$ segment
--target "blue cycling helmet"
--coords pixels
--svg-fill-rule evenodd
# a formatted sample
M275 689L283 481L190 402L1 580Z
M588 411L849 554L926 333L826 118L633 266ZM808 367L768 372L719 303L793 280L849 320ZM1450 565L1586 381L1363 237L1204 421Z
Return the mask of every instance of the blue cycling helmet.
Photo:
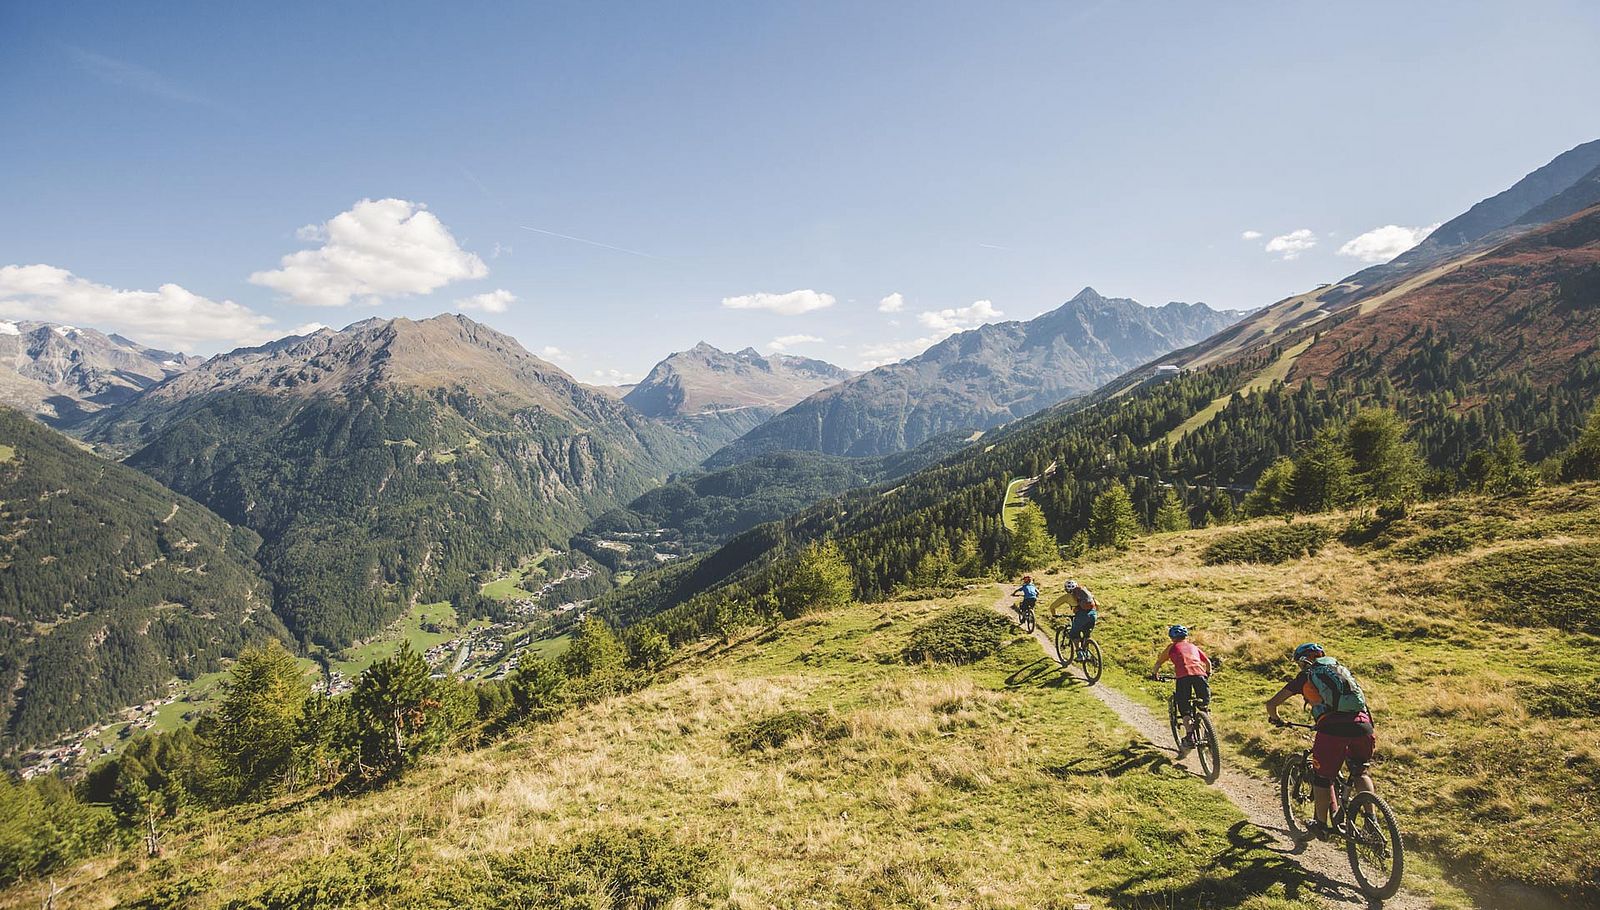
M1186 626L1180 625L1171 625L1168 630L1169 638L1175 641L1189 637L1189 630Z
M1293 650L1293 658L1297 661L1308 659L1315 659L1325 656L1325 652L1320 644L1309 642L1300 645Z

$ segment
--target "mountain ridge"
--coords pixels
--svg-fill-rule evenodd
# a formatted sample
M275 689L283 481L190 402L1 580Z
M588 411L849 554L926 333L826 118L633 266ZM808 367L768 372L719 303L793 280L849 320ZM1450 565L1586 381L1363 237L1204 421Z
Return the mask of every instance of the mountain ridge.
M702 341L685 351L673 353L655 365L646 377L628 390L621 400L641 413L653 417L690 416L756 407L775 414L820 389L856 374L824 361L781 353L762 355L752 347L729 353Z

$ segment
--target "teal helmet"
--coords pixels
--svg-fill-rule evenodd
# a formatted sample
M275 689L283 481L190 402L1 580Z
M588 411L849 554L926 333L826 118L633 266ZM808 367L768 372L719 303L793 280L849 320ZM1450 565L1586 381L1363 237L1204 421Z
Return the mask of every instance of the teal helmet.
M1300 645L1293 650L1293 658L1297 661L1320 658L1325 656L1325 651L1320 644L1309 642Z
M1175 641L1187 638L1189 635L1189 629L1185 626L1176 624L1169 627L1168 632L1170 638Z

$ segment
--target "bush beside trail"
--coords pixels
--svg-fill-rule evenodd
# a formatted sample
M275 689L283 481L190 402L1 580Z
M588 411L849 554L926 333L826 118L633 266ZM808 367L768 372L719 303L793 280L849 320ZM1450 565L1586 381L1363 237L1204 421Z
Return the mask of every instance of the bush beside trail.
M902 655L910 663L931 662L958 664L973 663L997 652L1016 629L1008 619L982 607L968 605L955 607L941 612L915 629Z
M1224 535L1205 548L1201 555L1201 561L1207 565L1232 563L1280 564L1290 560L1317 554L1331 536L1327 528L1318 524L1298 524L1244 530Z

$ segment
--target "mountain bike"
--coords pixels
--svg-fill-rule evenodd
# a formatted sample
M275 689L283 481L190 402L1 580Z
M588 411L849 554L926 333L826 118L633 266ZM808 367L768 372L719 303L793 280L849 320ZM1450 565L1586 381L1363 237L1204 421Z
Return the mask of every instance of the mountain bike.
M1214 724L1210 716L1207 704L1199 699L1189 699L1187 704L1180 705L1174 691L1168 693L1169 725L1175 745L1181 753L1185 746L1185 718L1192 716L1194 732L1193 748L1199 759L1203 777L1208 782L1214 782L1220 774L1220 750ZM1174 682L1176 677L1168 675L1154 677L1161 682Z
M1369 898L1377 901L1391 897L1398 891L1404 868L1404 846L1396 817L1388 804L1375 793L1364 791L1351 795L1352 780L1342 767L1334 781L1334 802L1330 830L1344 839L1349 860L1360 891ZM1286 760L1279 776L1280 798L1285 819L1292 834L1301 839L1308 837L1314 816L1312 759L1309 747ZM1315 730L1315 726L1284 721L1281 726Z
M1017 613L1019 622L1027 633L1033 633L1036 628L1036 602L1023 600L1014 608Z
M1054 642L1059 662L1063 669L1070 667L1075 659L1083 670L1087 684L1092 685L1098 681L1102 672L1102 658L1099 646L1092 638L1092 633L1084 636L1080 641L1074 642L1070 632L1070 618L1066 624L1058 626L1055 632Z

